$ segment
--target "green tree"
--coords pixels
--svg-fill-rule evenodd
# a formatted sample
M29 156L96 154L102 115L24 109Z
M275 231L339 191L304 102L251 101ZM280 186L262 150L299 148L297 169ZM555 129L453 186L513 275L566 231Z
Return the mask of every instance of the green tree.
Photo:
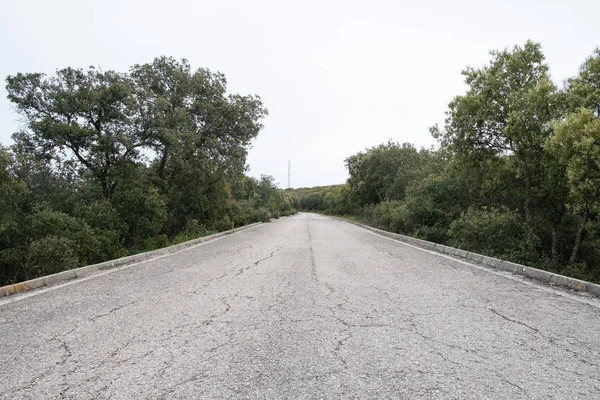
M594 116L594 111L587 109L583 109L578 112L570 115L565 119L554 124L555 134L547 143L547 149L558 157L565 166L572 206L582 219L578 230L573 250L568 262L572 263L576 261L590 216L600 213L600 117Z
M592 110L596 116L600 116L600 46L593 51L591 56L587 58L580 68L579 73L576 77L567 80L568 104L571 111L576 111L581 108L587 108Z
M11 153L6 149L0 146L0 285L19 279L22 275L23 260L25 252L23 247L24 237L22 230L22 223L24 216L24 212L22 205L29 193L25 183L16 179L12 171L15 162Z
M358 205L373 204L386 200L402 199L410 173L415 167L418 161L418 151L409 143L400 144L389 141L388 142L348 157L345 161L349 174L348 185L351 193Z
M535 187L541 188L538 178L542 163L543 145L551 134L549 122L560 114L562 105L555 86L550 79L540 44L529 41L522 47L516 46L511 50L493 51L490 63L482 68L468 68L462 73L469 88L465 95L458 96L450 103L444 131L436 127L432 127L432 134L459 157L470 157L479 160L488 157L513 157L523 197L522 209L530 232L530 247L534 246L533 229L533 211L536 207L534 195Z
M22 115L26 117L29 129L18 133L13 136L16 142L25 149L48 159L70 160L100 184L104 197L111 198L117 183L116 178L119 168L140 158L139 150L149 143L146 137L133 130L130 121L132 115L131 103L132 91L130 83L125 75L111 71L103 72L92 67L87 70L67 68L57 71L55 75L50 77L37 73L19 74L7 77L8 98Z

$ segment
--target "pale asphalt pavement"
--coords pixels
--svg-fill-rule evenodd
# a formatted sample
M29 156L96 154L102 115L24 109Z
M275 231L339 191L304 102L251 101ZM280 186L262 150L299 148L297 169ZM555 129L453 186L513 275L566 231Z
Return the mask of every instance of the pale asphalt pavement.
M600 302L593 298L574 294L435 254L375 235L351 224L314 214L301 214L252 228L178 253L22 297L0 299L0 399L152 399L171 398L282 399L403 398L412 399L600 399Z

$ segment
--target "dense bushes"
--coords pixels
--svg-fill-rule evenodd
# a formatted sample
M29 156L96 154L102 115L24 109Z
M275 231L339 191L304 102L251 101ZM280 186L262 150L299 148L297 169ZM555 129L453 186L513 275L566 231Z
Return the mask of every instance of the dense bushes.
M267 208L261 207L254 211L254 214L252 220L259 222L269 222L271 218L271 213Z
M382 229L398 233L404 233L410 231L409 214L405 203L401 201L389 201L377 204L373 209L370 218L371 222Z
M530 261L527 252L527 230L526 225L516 211L482 208L484 209L470 209L459 218L452 222L448 231L449 245L482 254L518 262L525 262Z

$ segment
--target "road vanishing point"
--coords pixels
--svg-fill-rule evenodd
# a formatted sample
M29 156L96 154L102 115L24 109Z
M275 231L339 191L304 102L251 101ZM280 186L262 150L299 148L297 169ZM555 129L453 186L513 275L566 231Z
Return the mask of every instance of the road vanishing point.
M167 256L108 271L87 278L0 300L0 399L490 399L600 399L600 301L594 297L577 294L401 243L339 220L313 214L303 213L244 230Z

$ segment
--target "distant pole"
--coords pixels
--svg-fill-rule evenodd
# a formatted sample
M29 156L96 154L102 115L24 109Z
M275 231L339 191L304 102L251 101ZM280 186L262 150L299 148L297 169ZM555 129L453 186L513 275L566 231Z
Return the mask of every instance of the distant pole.
M291 189L291 160L288 159L288 189Z

